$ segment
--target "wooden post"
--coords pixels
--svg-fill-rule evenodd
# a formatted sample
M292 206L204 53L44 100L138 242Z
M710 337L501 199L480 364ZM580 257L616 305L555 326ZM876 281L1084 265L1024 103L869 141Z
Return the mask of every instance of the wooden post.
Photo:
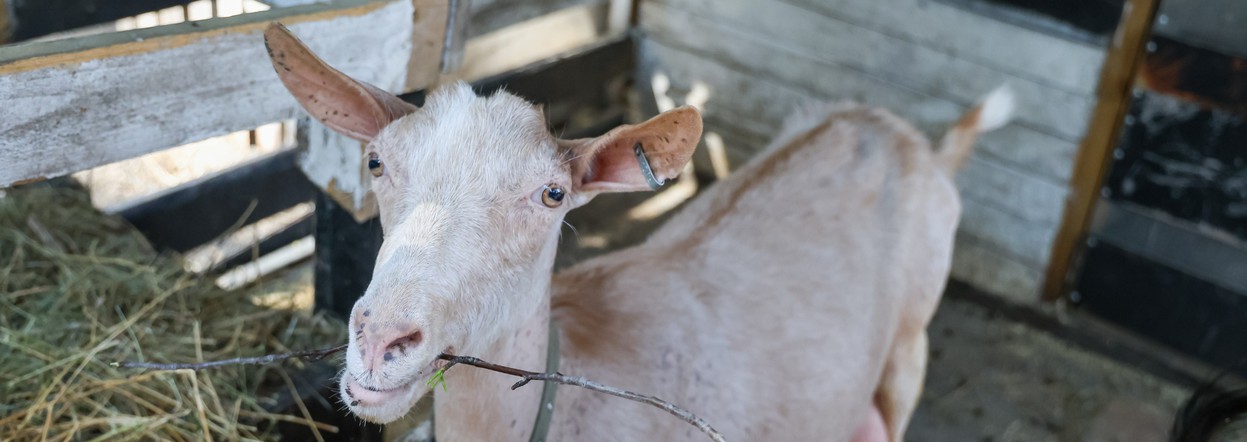
M1131 0L1123 5L1122 18L1113 38L1102 69L1097 94L1097 100L1087 132L1079 148L1061 225L1054 240L1051 257L1045 278L1043 296L1045 300L1051 301L1063 296L1076 269L1071 267L1082 248L1095 206L1099 199L1102 185L1111 163L1111 156L1122 125L1123 118L1131 103L1131 94L1160 0Z
M0 0L0 45L6 44L9 42L14 30L13 12L12 7L11 0Z
M401 90L406 78L407 58L392 56L410 52L412 39L411 0L334 0L334 1L221 18L54 41L0 47L0 108L0 159L20 158L20 161L0 161L0 187L62 175L239 130L244 130L301 115L296 102L279 82L266 53L261 34L270 21L284 22L322 57L340 69L387 90ZM419 0L425 3L445 0ZM370 48L362 55L359 48Z

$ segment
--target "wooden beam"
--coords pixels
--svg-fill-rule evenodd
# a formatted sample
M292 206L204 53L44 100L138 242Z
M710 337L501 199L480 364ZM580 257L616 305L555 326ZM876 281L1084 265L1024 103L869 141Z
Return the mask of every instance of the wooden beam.
M1053 243L1051 256L1045 278L1043 298L1050 301L1061 297L1065 294L1075 270L1071 265L1080 251L1088 230L1093 210L1100 196L1100 190L1110 165L1112 152L1131 100L1131 94L1160 0L1130 0L1124 5L1121 22L1114 36L1102 69L1097 94L1098 100L1092 114L1087 133L1080 146L1070 183L1071 191L1067 198L1062 222Z
M320 56L346 73L390 91L402 91L408 84L408 69L413 40L431 31L414 27L413 14L443 3L447 0L336 0L328 3L305 5L231 17L56 41L0 47L0 128L0 187L61 175L175 146L302 115L297 105L275 76L262 44L262 30L272 21L284 22Z

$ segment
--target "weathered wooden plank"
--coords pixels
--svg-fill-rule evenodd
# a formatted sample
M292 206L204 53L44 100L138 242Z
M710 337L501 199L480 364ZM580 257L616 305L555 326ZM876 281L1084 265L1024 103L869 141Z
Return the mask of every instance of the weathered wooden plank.
M468 33L469 37L474 37L482 35L519 23L578 5L605 6L608 0L472 0L469 6L471 15ZM603 14L602 21L606 20Z
M261 32L268 23L277 19L287 24L321 56L344 71L391 91L403 88L413 33L412 23L413 1L339 0L333 3L301 6L246 15L53 42L13 46L0 48L0 132L0 186L60 175L170 147L299 115L297 105L277 80L263 46ZM442 0L417 0L420 9Z
M916 92L907 88L803 56L772 50L744 39L734 39L729 43L742 48L728 53L703 51L682 46L682 42L669 40L658 32L651 32L646 47L653 46L654 63L666 70L673 82L689 84L695 81L716 84L711 100L732 98L715 96L725 91L750 93L751 89L762 87L754 83L765 80L782 84L788 89L799 88L799 94L785 93L796 101L758 94L753 95L764 100L750 105L771 109L763 115L783 116L796 104L809 100L811 95L821 99L853 99L890 108L908 119L930 134L939 135L967 106ZM1012 124L981 137L978 154L988 154L1014 166L1058 182L1068 179L1076 143L1018 124ZM725 69L704 64L723 65L738 73L733 74Z
M974 195L962 194L962 218L959 227L960 234L972 237L984 244L991 244L1001 253L1006 254L1016 260L1040 269L1048 262L1052 239L1055 235L1056 225L1046 225L1030 222L1014 214L1008 212L993 201L980 200Z
M463 63L457 71L443 77L443 81L458 79L471 81L499 74L590 45L603 37L601 24L606 12L606 3L587 3L568 7L482 35L471 38L465 46Z
M1048 83L1075 93L1088 94L1094 91L1105 54L1103 48L1076 43L991 19L947 5L927 0L783 0L820 14L924 44L946 52L1032 80Z
M958 173L956 181L962 195L982 201L1010 201L1007 205L1010 212L1029 222L1054 228L1059 223L1067 189L1062 185L1027 174L1016 169L1002 166L997 162L986 159L981 155L971 158Z
M810 58L826 64L820 73L806 71L805 75L820 75L841 81L846 77L868 77L875 83L887 83L968 106L980 99L990 85L1009 83L1019 100L1015 120L1071 141L1077 140L1082 135L1092 104L1091 95L1074 93L960 58L923 45L822 15L779 1L656 0L644 4L642 22L649 33L661 39L747 64L761 51L777 56ZM779 66L753 64L760 69L783 69ZM1059 52L1060 46L1043 49Z
M955 242L951 276L980 290L1022 303L1032 303L1038 299L1038 294L1044 271L1031 264L1022 263L1007 255L996 251L989 245L982 244L975 238L959 235Z
M856 87L851 78L842 79L827 75L821 79L800 79L795 74L777 78L771 74L774 70L760 70L740 65L725 66L725 62L666 46L665 42L647 39L643 44L642 54L670 84L672 98L683 103L682 97L699 84L708 90L704 112L714 114L725 109L733 111L723 116L736 128L765 136L774 132L786 116L803 103L866 96L863 101L890 109L913 122L929 134L938 136L966 109L953 103L911 93L892 87ZM1056 184L1063 182L1059 175L1067 175L1074 145L1017 125L1010 125L982 136L975 156L990 161L996 162L1015 171ZM792 72L817 72L817 65L802 64L798 59L786 58ZM768 65L768 55L758 54L759 64Z
M7 44L11 39L14 34L14 21L12 4L12 0L0 0L0 44Z

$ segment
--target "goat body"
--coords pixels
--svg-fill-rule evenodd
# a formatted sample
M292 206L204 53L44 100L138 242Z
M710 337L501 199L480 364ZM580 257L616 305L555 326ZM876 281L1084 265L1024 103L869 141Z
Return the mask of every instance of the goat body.
M372 284L354 308L342 393L354 414L384 423L402 416L422 393L439 353L449 350L536 371L543 368L551 320L562 339L560 370L630 390L654 394L696 412L732 440L900 440L921 392L927 357L926 329L947 279L961 205L951 176L968 155L976 134L1005 124L1012 110L1012 97L1004 88L992 93L951 129L936 151L916 128L885 110L854 104L835 104L795 114L771 146L727 179L712 186L642 244L587 261L549 277L563 213L602 192L648 190L633 152L642 145L658 179L673 178L689 159L701 133L701 118L693 108L677 108L640 125L623 125L598 139L556 140L546 132L539 110L507 93L478 98L461 84L433 92L422 110L331 69L279 26L265 33L280 77L306 109L331 127L366 142L386 235ZM458 368L445 374L451 389L434 393L438 440L524 440L530 435L540 388L508 389L514 379L496 373ZM567 387L558 391L550 440L697 440L704 437L694 428L652 407Z

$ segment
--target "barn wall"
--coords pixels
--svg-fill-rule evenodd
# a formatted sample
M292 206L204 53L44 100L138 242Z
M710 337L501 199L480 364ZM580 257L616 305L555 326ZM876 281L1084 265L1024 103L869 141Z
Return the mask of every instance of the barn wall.
M1105 48L1085 40L1067 39L1012 25L943 3L921 0L644 0L641 9L643 75L666 77L656 82L675 103L702 102L708 133L720 135L733 168L763 147L788 113L809 100L853 99L890 108L935 138L977 99L1000 83L1009 83L1019 97L1019 114L1011 125L982 137L973 158L956 179L964 200L964 217L957 237L953 276L984 290L1018 300L1037 300L1053 237L1058 228L1075 150L1086 128Z

